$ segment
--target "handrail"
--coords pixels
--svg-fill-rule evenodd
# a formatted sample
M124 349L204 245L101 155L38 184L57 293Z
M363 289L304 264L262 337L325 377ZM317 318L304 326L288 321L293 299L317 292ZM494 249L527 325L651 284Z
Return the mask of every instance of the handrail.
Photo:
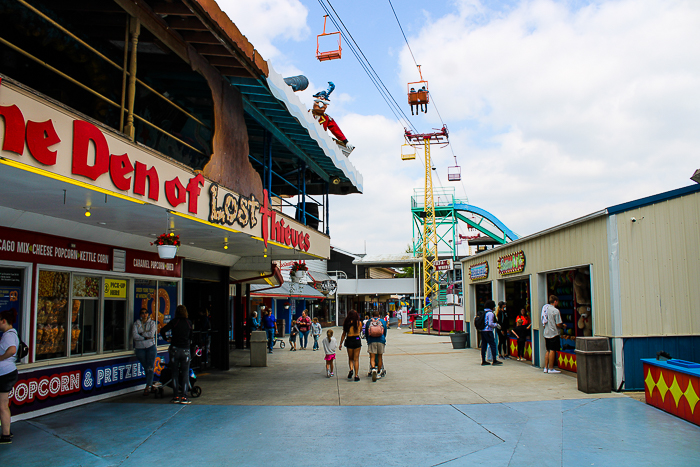
M113 106L121 109L121 105L104 96L80 82L20 48L1 37L0 38L0 43L4 44L9 47L62 77ZM206 155L203 151L199 150L191 145L138 115L134 114L135 118L159 131L202 155Z
M109 64L115 67L120 71L124 71L124 68L107 57L55 21L28 3L24 0L16 0L21 4L41 17L48 22L97 55ZM212 129L196 117L164 96L141 80L136 77L136 81L150 91L201 125L209 129ZM125 75L130 76L130 72L127 70ZM127 48L127 44L125 41L125 49Z

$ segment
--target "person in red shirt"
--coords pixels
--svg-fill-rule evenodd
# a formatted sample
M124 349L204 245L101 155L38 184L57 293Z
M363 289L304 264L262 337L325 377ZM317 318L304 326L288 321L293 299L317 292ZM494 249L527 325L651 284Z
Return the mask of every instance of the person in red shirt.
M312 322L309 316L307 316L307 310L303 310L301 317L297 319L297 327L299 328L300 336L299 341L300 349L306 349L308 341L308 337L311 327Z

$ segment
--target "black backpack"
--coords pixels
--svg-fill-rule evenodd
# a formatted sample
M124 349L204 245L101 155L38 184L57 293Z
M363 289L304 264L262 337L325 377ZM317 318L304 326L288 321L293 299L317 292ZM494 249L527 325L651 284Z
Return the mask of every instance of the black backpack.
M476 331L481 331L485 328L486 324L485 315L484 311L477 311L474 321L474 325L476 329Z
M29 353L29 349L27 345L23 342L17 333L16 330L12 329L16 332L15 333L17 336L19 344L18 345L15 356L16 357L16 361L20 361L25 358L28 354Z

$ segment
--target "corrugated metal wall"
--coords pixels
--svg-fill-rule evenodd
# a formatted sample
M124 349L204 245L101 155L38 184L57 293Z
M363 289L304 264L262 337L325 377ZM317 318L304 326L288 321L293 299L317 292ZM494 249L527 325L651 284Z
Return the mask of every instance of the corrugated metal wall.
M620 247L620 262L621 304L623 336L676 336L700 334L700 192L617 214L617 222ZM634 217L636 222L630 220Z
M540 293L537 278L538 273L591 264L591 280L593 300L593 314L595 335L610 336L611 331L610 316L610 306L606 216L601 216L542 236L494 249L493 252L483 253L464 262L465 286L471 284L468 273L469 266L485 261L489 262L489 279L473 282L478 283L511 278L510 276L500 277L497 268L497 258L522 249L526 257L526 266L523 275L531 274L531 308L534 328L539 329L539 311L545 303L540 303ZM542 297L546 296L546 290L542 292Z
M663 350L669 353L672 357L695 362L700 362L700 336L674 337L662 337L628 338L624 339L625 385L625 390L644 390L644 379L642 363L640 359L645 358L656 358L657 352Z

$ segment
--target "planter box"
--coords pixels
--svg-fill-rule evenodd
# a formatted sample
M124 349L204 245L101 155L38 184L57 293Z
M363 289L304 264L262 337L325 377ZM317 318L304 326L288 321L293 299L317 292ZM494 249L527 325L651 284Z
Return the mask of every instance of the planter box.
M449 335L452 343L453 349L465 349L467 344L468 334L466 333L454 333Z
M643 370L645 378L645 397L646 403L679 417L687 421L700 426L700 375L700 365L675 359L664 361L658 361L654 359L641 359L643 364Z

